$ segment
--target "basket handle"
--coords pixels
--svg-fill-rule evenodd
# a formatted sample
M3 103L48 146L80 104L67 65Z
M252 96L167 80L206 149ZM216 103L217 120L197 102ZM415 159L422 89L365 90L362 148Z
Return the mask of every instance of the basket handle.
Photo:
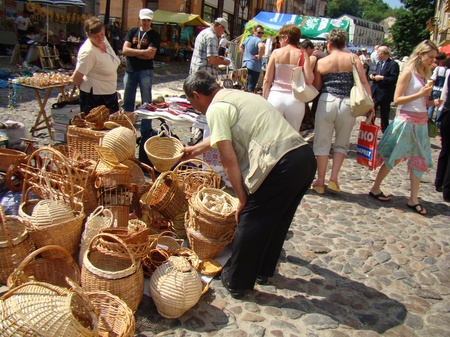
M50 284L45 282L34 282L31 284L36 285L38 285L44 288L46 288L60 296L67 296L71 292L68 289ZM30 283L24 283L22 284L17 286L13 288L4 294L1 298L3 301L7 299L13 295L21 292L17 292L22 288L28 286L30 286Z
M161 185L167 175L171 175L171 180L173 180L173 183L177 185L178 187L178 180L174 172L170 171L162 172L159 176L148 191L141 197L141 201L145 203L146 204L150 204L151 201L155 190Z
M109 226L107 227L112 227L114 219L113 213L108 209L101 205L100 205L90 214L86 221L86 222L90 221L95 218L100 216L103 214L111 219L109 222Z
M7 221L6 216L3 208L0 204L0 221L1 223L6 236L7 241L9 246L13 246L12 240L11 240L9 228L7 224Z
M89 245L87 252L89 252L95 249L96 248L96 244L101 236L107 237L116 241L123 246L126 250L129 256L132 263L132 267L136 268L136 260L134 256L129 249L126 243L119 237L113 234L105 233L99 233L93 237ZM92 245L95 244L94 246Z
M22 279L23 275L23 272L24 268L40 254L45 251L54 250L58 251L64 255L65 259L71 261L69 262L74 262L73 258L72 257L68 251L63 247L56 245L47 245L36 250L31 253L17 266L13 272L13 273L16 277L22 281L27 281L27 279Z

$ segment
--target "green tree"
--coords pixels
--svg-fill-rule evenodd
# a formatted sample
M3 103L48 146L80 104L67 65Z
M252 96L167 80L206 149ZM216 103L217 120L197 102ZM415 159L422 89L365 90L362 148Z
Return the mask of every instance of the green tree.
M396 10L393 9L387 4L381 0L359 0L362 11L362 18L368 20L378 23L390 16L394 16Z
M435 0L400 0L404 5L405 9L399 10L396 16L397 20L390 30L397 55L402 56L410 55L415 46L424 40L430 38L430 34L426 30L426 23L434 14Z
M346 14L358 17L361 17L362 13L362 9L359 4L359 0L330 0L327 5L326 15L331 18L336 18L342 15Z

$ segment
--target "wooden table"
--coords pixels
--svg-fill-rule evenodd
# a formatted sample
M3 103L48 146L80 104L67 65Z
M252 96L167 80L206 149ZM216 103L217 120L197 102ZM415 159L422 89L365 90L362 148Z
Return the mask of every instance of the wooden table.
M30 129L30 132L34 138L34 133L40 130L47 129L50 136L51 136L51 116L47 115L46 105L53 89L55 88L59 89L62 95L64 100L68 100L66 93L64 89L67 85L71 85L73 83L64 83L58 84L42 87L24 84L20 83L21 86L28 88L34 89L36 99L39 105L40 110L39 111L34 124ZM74 94L75 86L71 92L70 97ZM43 99L41 96L41 91L45 92Z

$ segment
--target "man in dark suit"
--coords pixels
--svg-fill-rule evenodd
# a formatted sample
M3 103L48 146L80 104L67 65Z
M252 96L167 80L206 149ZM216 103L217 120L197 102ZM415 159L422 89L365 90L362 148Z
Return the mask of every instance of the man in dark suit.
M383 133L389 124L390 105L393 100L396 85L399 74L399 64L390 58L390 52L387 46L382 45L377 49L377 54L379 61L377 64L375 71L369 73L369 79L372 80L371 88L375 111L379 106L380 110L381 126Z

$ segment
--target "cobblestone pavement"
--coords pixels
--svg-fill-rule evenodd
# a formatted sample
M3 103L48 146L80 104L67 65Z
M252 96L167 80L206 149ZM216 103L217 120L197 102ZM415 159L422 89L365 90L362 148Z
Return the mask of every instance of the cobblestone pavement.
M359 118L352 133L350 153L342 168L340 193L328 192L322 196L309 192L299 207L287 237L276 274L265 287L258 285L241 300L232 299L219 280L213 280L208 291L193 308L177 319L166 319L159 315L151 299L146 296L136 314L136 336L239 336L366 337L379 336L402 337L450 337L450 253L449 204L444 202L441 194L434 191L433 184L435 169L424 175L419 195L424 206L430 214L426 217L418 215L406 207L409 193L409 182L405 164L400 164L386 179L383 190L394 195L391 202L378 202L367 195L376 173L368 170L356 163L355 150ZM0 121L10 118L30 124L38 111L31 90L21 89L21 96L13 110L8 110L5 100L8 89L0 89ZM169 88L181 93L181 80L187 76L186 64L171 64L156 67L155 89ZM439 137L432 140L433 161L436 162L440 147ZM41 144L49 141L45 132L39 139Z

